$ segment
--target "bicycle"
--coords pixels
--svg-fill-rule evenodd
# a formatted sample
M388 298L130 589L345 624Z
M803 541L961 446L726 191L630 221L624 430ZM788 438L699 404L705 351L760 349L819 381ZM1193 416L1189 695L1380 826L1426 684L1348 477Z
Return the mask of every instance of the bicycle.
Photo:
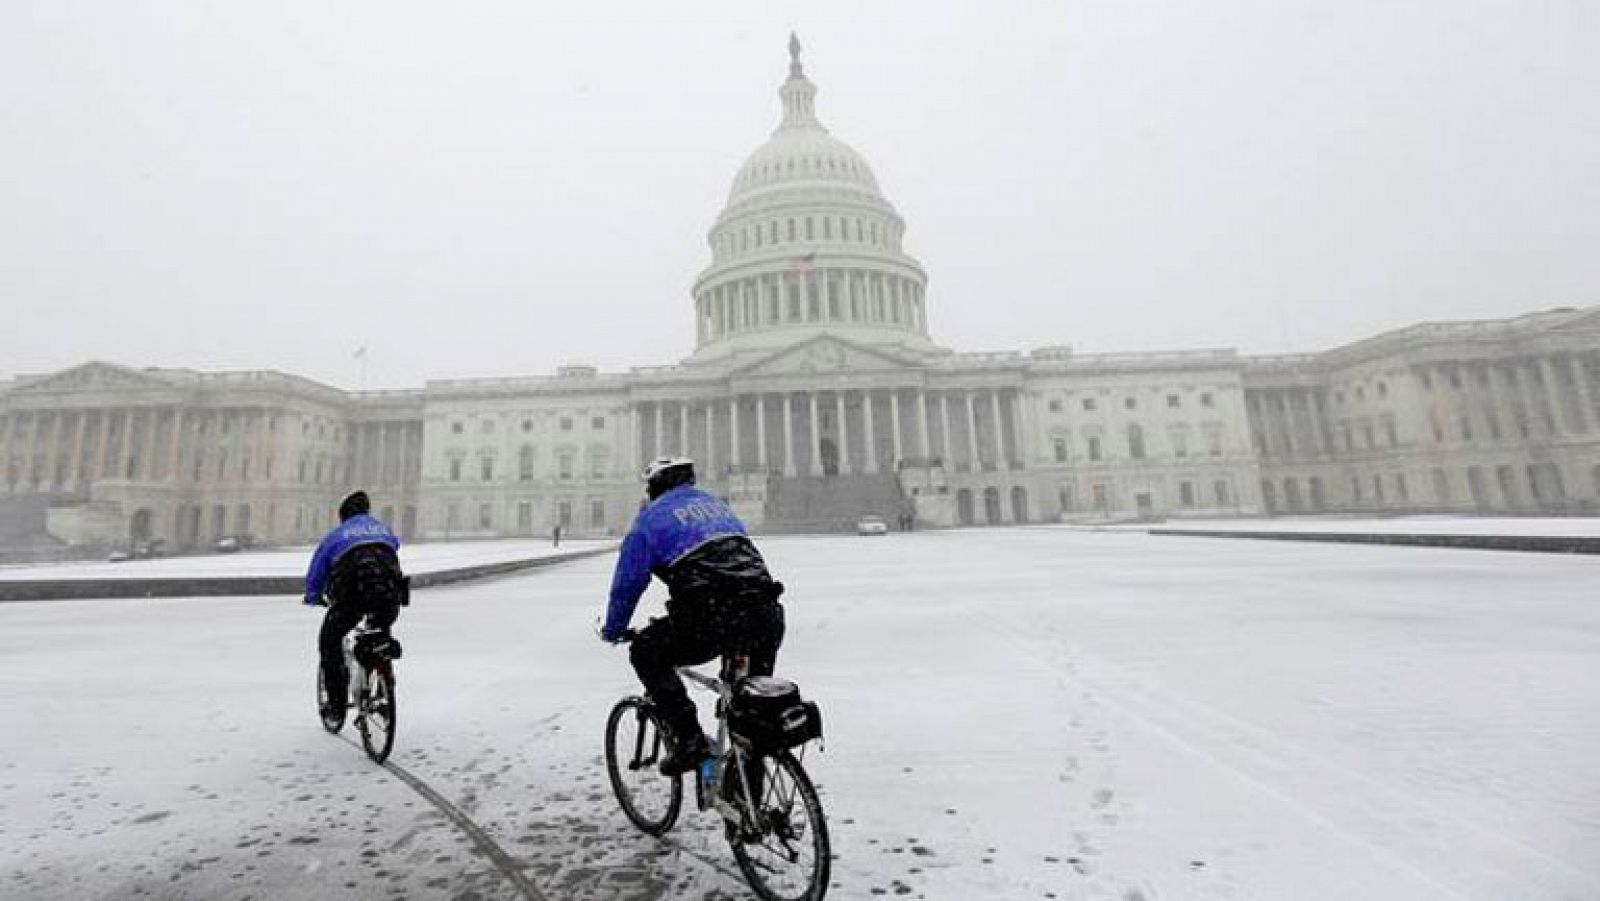
M793 683L769 677L749 677L747 657L723 656L719 677L711 677L684 666L677 672L699 687L716 694L718 727L711 758L695 770L697 806L702 810L714 810L723 820L725 837L747 882L763 901L822 901L829 885L831 849L821 802L801 762L791 750L821 735L821 718L815 704L800 701ZM627 696L614 705L606 724L606 762L611 785L626 816L640 831L659 837L672 828L682 810L683 777L663 775L658 768L667 748L660 717L647 697ZM786 869L794 869L792 890L779 886ZM622 641L631 641L635 633L629 629Z
M335 735L343 728L348 710L355 710L355 724L367 756L380 765L388 758L394 744L397 710L393 661L401 656L400 644L385 630L373 628L365 617L357 628L345 636L343 646L346 668L349 678L349 698L345 709L336 718L326 715L327 690L320 660L317 669L317 699L319 716L326 731Z

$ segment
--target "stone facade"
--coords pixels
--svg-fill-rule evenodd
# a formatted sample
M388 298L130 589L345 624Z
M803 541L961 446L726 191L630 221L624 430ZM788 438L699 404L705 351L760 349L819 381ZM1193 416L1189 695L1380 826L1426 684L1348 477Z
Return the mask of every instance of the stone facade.
M751 524L771 530L841 529L862 513L914 517L922 526L1289 512L1600 512L1600 309L1553 310L1506 321L1417 325L1316 355L1248 358L1229 350L1090 355L1052 346L1027 353L957 353L930 340L924 268L902 248L905 226L862 157L822 128L795 48L777 130L744 164L708 236L712 261L691 292L697 346L681 364L607 373L572 365L546 377L430 381L419 392L349 393L278 372L213 373L91 364L0 383L0 546L49 531L74 544L121 544L157 537L176 547L204 546L223 535L249 534L272 544L310 541L332 522L338 497L357 486L369 490L379 513L410 539L545 535L559 523L571 534L616 534L626 528L641 498L636 473L654 455L690 454L710 487L730 499Z

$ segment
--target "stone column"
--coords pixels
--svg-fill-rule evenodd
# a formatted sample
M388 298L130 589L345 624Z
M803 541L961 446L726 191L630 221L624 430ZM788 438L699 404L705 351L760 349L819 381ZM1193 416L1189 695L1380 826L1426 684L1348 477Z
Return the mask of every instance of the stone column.
M849 462L846 400L844 390L835 391L836 420L838 424L838 467L841 474L851 474L851 468Z
M664 423L663 418L663 404L659 401L655 401L651 405L653 429L652 427L651 443L652 451L649 458L653 461L663 456L664 443L662 436Z
M169 481L176 481L181 464L181 454L184 431L185 411L180 407L175 407L171 414L172 421L168 451L168 464L164 476Z
M892 471L898 471L903 457L903 449L901 437L901 422L898 390L891 390L889 397L891 410L892 442Z
M117 478L127 478L127 465L131 458L133 423L134 415L132 410L125 410L122 416L123 425L119 443Z
M783 472L786 477L794 477L797 473L794 462L792 427L792 392L785 392L782 396L784 453L783 458L784 467Z
M1541 408L1540 399L1532 384L1532 376L1537 367L1530 359L1525 366L1519 362L1513 364L1518 372L1519 393L1523 401L1531 432L1533 431L1536 421L1545 429L1547 435L1554 435L1554 424L1552 415L1547 408ZM1539 412L1544 415L1536 416Z
M715 414L715 401L707 401L703 406L705 417L705 441L706 445L703 470L709 477L716 474L716 465Z
M61 453L60 447L64 410L55 410L52 415L53 420L50 441L46 460L47 482L58 489L61 487L61 483L57 478L57 462ZM61 478L65 479L65 473L61 473Z
M679 445L678 454L682 457L688 457L690 449L689 440L689 403L685 400L679 402Z
M21 469L21 479L28 486L27 490L32 491L36 488L38 477L36 470L37 455L36 450L40 430L39 425L40 415L39 411L31 411L29 415L29 425L26 436L22 443L22 449L24 457Z
M768 452L765 407L765 394L757 394L755 397L756 405L758 440L757 456L759 469L762 474L767 474L769 470L768 465Z
M810 391L808 397L810 424L810 434L809 439L810 455L809 470L814 477L824 474L820 455L820 441L817 399L816 391Z
M112 410L108 409L101 409L99 420L99 432L97 444L97 452L94 462L94 479L99 480L107 478L108 464L110 426Z
M976 429L976 420L973 393L964 391L964 399L968 430L968 443L969 458L971 465L971 471L976 472L981 470L981 462L978 449Z
M1534 359L1534 365L1537 369L1543 389L1541 399L1549 412L1552 437L1571 433L1566 414L1555 380L1555 372L1547 355L1540 355Z
M870 389L863 391L864 435L864 448L866 457L864 471L868 474L876 474L879 470L879 461L876 453L875 438L875 426L873 413L872 394Z
M154 461L156 450L155 439L156 427L158 420L155 408L144 410L145 433L144 450L141 455L139 476L144 481L152 481L154 476Z
M1568 366L1578 396L1580 413L1578 420L1581 430L1586 433L1594 429L1596 413L1587 377L1587 370L1581 353L1568 358Z
M731 439L730 446L730 466L733 471L740 471L742 466L741 455L741 435L739 425L739 399L737 395L729 398L728 407L729 411Z
M631 454L634 471L643 471L644 461L639 459L643 452L643 438L641 430L641 421L642 417L638 403L631 403L629 407L630 413L630 428Z
M990 393L995 435L994 441L997 465L998 470L1007 470L1011 468L1004 438L1003 420L1001 414L1001 389L995 389Z
M10 470L12 451L13 415L8 413L0 413L0 486L9 491L11 487L10 478Z
M954 463L952 456L950 421L948 407L948 392L941 392L939 399L940 405L941 429L941 453L942 465L947 468L953 467Z
M927 409L927 396L924 390L920 389L916 392L919 444L920 453L925 466L928 459L932 457Z
M75 413L72 449L70 453L68 471L68 485L75 490L82 480L82 467L81 463L86 415L84 411L80 410Z

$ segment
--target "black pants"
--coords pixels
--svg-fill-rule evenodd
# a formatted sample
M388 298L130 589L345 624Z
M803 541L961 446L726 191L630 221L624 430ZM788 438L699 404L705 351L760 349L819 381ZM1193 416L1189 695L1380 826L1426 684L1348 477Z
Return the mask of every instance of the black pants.
M375 628L387 630L397 619L399 608L397 598L363 598L356 595L334 599L327 611L319 634L318 643L323 675L328 697L339 703L347 697L349 675L345 667L342 644L345 636L360 623L363 617L370 616L371 625Z
M696 709L674 668L701 664L726 654L743 653L749 656L750 675L772 675L785 630L783 605L772 599L735 599L702 602L669 602L667 618L654 620L637 634L630 647L630 659L645 690L676 737L686 737L701 734Z

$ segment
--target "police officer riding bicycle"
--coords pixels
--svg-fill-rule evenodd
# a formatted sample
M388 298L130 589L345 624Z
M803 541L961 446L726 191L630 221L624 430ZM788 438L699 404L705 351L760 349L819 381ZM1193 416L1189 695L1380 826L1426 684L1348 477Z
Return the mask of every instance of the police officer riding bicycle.
M370 500L364 491L355 491L344 499L339 508L340 524L328 532L318 545L306 577L305 605L328 607L318 638L318 644L328 706L321 712L325 719L343 717L348 694L348 679L342 645L344 637L366 617L373 628L386 632L397 618L399 606L404 603L405 584L398 558L399 539L385 523L370 514ZM398 642L389 637L389 656L400 657Z
M750 675L771 675L784 632L783 584L773 579L745 527L726 503L696 486L693 461L682 457L655 459L644 472L648 500L624 540L614 575L601 638L612 643L623 639L638 602L654 574L668 587L667 617L656 619L636 634L630 649L631 663L672 738L672 754L660 764L667 775L689 771L709 755L710 741L701 730L695 706L675 669L736 653L748 654Z

